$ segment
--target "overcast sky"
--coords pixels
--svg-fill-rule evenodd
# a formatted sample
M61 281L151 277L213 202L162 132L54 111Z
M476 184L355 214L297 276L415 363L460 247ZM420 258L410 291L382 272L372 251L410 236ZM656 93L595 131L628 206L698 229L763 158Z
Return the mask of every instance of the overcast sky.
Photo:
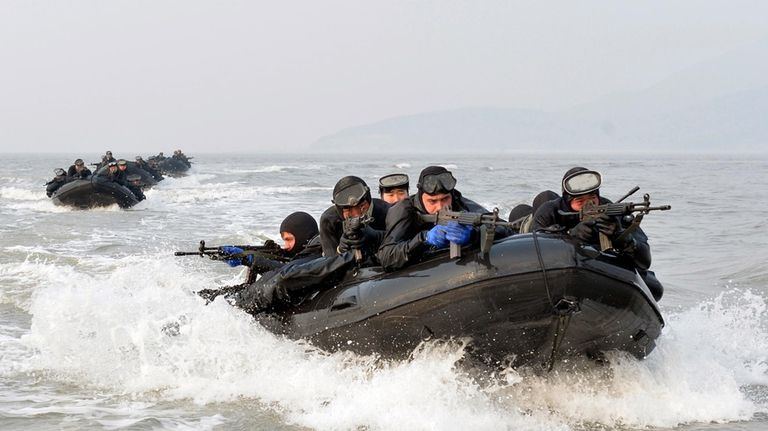
M0 0L0 151L83 152L121 151L154 152L183 148L187 153L218 151L267 151L296 150L343 128L406 114L473 106L559 110L613 93L643 89L686 67L768 37L768 1L573 1L551 2L486 1L180 1L32 1Z

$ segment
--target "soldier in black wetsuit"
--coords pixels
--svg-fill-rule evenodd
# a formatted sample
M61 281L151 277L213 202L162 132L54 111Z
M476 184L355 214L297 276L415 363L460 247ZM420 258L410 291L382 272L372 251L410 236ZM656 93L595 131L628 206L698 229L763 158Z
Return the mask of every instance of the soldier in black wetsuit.
M147 162L140 156L136 156L135 161L137 167L146 171L157 181L160 181L164 179L163 175L156 168L152 166Z
M92 173L85 165L82 159L77 158L74 163L74 164L69 167L67 174L67 176L73 179L87 179Z
M440 166L430 166L421 171L417 186L418 193L392 206L387 216L385 236L378 251L378 259L386 271L394 271L419 260L426 251L449 247L450 242L462 245L470 243L475 235L475 228L454 223L444 226L422 221L421 214L437 214L443 208L448 208L454 211L462 211L486 213L486 209L471 200L464 198L460 192L454 188L456 181L451 172ZM504 229L499 229L496 238L501 238L510 234Z
M127 178L125 174L119 171L117 162L110 162L104 167L99 169L96 174L99 180L110 182L115 182L122 186L126 186L127 182Z
M284 242L282 254L290 258L288 264L259 256L250 255L245 258L238 258L225 261L231 266L248 265L250 269L247 285L235 295L235 302L238 307L250 312L264 309L270 307L274 298L276 285L268 282L293 266L298 266L316 260L322 256L318 233L318 225L312 216L305 212L294 212L284 219L280 227L280 233ZM228 253L243 253L242 249L226 245L223 250ZM256 274L261 274L261 278L256 281Z
M320 239L324 256L302 262L293 262L283 267L271 278L263 278L241 295L237 305L250 312L254 312L289 306L298 302L311 293L330 287L340 280L355 266L362 267L377 265L376 251L384 230L377 229L383 227L388 206L385 202L371 197L369 188L360 177L348 176L339 180L333 190L333 206L323 213L320 224ZM356 224L356 228L352 229L351 224ZM372 222L366 220L373 216Z
M354 248L358 248L364 245L368 252L368 257L373 257L383 236L386 225L386 216L389 206L386 202L371 197L370 190L363 179L353 176L347 176L340 179L336 184L333 191L333 206L329 207L320 217L320 238L324 256L332 256ZM357 238L349 238L344 231L344 220L351 217L365 217L370 220L363 230L362 235Z
M138 201L142 201L146 199L140 186L136 181L135 177L133 181L129 181L127 171L127 161L123 159L117 160L118 173L117 171L116 181L127 188L134 194ZM138 179L140 182L141 177L138 175Z
M615 250L621 255L631 260L656 300L663 296L663 287L649 268L651 264L651 253L646 234L639 227L621 242L617 241L624 229L621 219L603 214L595 221L580 221L578 215L572 215L588 204L603 205L612 201L600 196L601 176L598 172L581 167L574 167L566 172L562 181L562 196L542 204L534 214L532 229L536 231L561 232L568 235L580 244L599 245L599 233L603 233L611 239Z
M379 180L379 190L380 198L388 204L393 205L409 197L409 178L407 174L399 173L384 175Z
M55 176L53 179L46 183L46 195L50 198L58 189L69 181L65 171L61 168L54 169Z

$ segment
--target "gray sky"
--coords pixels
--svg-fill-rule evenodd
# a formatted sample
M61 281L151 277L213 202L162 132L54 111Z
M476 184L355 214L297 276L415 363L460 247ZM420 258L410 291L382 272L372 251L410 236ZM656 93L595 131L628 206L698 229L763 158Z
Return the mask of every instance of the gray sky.
M768 3L764 1L575 1L547 2L487 1L207 1L32 1L0 0L0 151L101 152L108 148L116 151L153 152L182 148L188 153L207 151L294 151L343 128L405 114L473 106L559 110L610 94L643 89L682 69L768 37Z

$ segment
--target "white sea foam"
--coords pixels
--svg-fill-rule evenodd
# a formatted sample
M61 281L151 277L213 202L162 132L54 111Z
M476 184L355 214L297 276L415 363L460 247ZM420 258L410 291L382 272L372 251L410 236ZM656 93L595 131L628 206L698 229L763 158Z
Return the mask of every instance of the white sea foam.
M37 190L15 187L2 187L0 190L0 198L16 201L37 201L47 199L44 188Z

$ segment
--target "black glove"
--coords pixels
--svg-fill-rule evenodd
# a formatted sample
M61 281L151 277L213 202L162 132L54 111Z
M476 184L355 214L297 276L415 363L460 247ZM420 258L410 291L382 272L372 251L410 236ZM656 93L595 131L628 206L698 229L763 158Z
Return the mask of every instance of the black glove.
M595 221L585 221L579 223L575 226L569 230L569 235L574 238L584 243L589 242L592 238L594 233L595 225Z
M612 217L605 214L601 214L600 216L595 219L595 224L599 232L605 234L609 238L614 238L618 231L618 224L615 218Z
M251 265L251 270L258 274L262 274L282 267L284 263L256 255L257 256L253 256L253 262Z
M360 233L351 237L344 233L340 239L338 250L340 254L350 250L357 249L361 249L365 242L365 236Z
M353 249L363 249L366 243L370 241L375 241L376 233L371 227L366 226L355 233L346 232L341 236L338 248L337 250L340 254Z

